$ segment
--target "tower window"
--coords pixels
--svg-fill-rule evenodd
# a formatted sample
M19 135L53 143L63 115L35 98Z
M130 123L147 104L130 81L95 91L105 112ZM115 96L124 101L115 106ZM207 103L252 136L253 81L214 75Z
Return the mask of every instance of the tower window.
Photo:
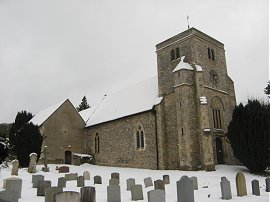
M214 50L212 48L211 50L212 60L215 60Z
M215 54L213 49L208 48L208 58L214 61L215 59Z
M179 48L176 48L176 58L180 58L180 52Z
M208 50L208 58L211 59L211 52L209 47Z
M95 140L95 153L100 153L100 144L99 137L98 133L96 133Z
M175 51L173 50L171 50L171 61L175 60Z
M140 124L136 132L136 143L137 149L144 149L145 147L145 135L143 129L141 125Z

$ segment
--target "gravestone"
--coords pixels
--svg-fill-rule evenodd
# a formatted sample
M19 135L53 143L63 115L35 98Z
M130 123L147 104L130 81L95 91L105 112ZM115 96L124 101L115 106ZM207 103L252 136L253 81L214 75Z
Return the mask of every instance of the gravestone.
M83 174L85 180L90 180L90 173L87 171L86 170Z
M63 187L49 187L45 189L45 202L53 202L53 200L54 194L63 192Z
M126 180L127 184L127 190L130 191L132 186L136 185L135 184L135 179L134 178L130 178Z
M102 184L102 180L101 176L94 176L94 184Z
M163 175L163 180L164 184L170 184L170 179L169 175Z
M265 180L266 184L266 192L270 192L270 178L268 176Z
M28 172L31 173L36 173L36 166L37 154L36 153L31 153L30 156L29 154L30 160L28 168Z
M65 174L65 178L67 182L68 181L77 180L78 176L78 173L67 173L69 174Z
M121 197L120 186L118 185L110 185L108 186L107 187L107 202L121 202Z
M60 177L59 179L58 177L58 185L56 186L61 187L66 187L66 179L64 177Z
M177 180L177 201L180 202L194 202L194 193L192 181L186 176L182 176L178 182Z
M113 173L111 173L111 179L116 178L120 180L119 175L119 173L115 172Z
M220 185L221 189L221 199L223 199L227 200L232 199L232 197L230 183L227 179L226 177L222 178L221 179Z
M45 194L45 189L51 187L51 181L39 181L38 183L37 192L37 196L44 196Z
M146 178L144 180L145 188L152 186L153 186L153 183L151 177Z
M60 173L69 173L69 167L67 166L61 166L58 168L59 172Z
M3 188L11 192L12 192L13 195L16 195L17 198L21 198L22 186L22 179L20 178L15 177L12 177L4 179L4 183Z
M109 185L119 185L119 179L115 178L111 178L113 179L109 179Z
M32 178L33 188L37 188L38 186L38 182L40 181L44 181L44 176L42 175L32 175Z
M260 196L260 192L259 181L257 180L253 180L252 183L252 194L258 196Z
M143 196L142 185L135 185L131 187L131 191L132 201L140 200L144 200Z
M88 186L86 187L82 187L80 190L81 202L96 202L96 194L95 187Z
M77 187L84 187L84 183L85 185L84 181L84 177L83 176L79 176L77 179Z
M148 198L148 202L163 202L167 201L165 199L165 192L164 190L156 189L157 190L152 190L147 192Z
M157 180L155 181L154 182L154 189L160 189L165 191L165 186L163 180Z
M192 181L193 187L194 190L198 190L198 184L197 177L193 176L189 179Z
M236 178L236 182L237 196L241 196L239 197L247 195L246 182L245 177L243 173L239 172L238 174L237 172Z
M0 190L0 202L18 202L18 196L12 193L14 192L7 190Z
M47 156L49 152L48 151L47 146L44 146L43 152L44 156L44 167L42 167L42 171L47 172L49 172L49 167L47 165L48 160Z
M12 161L12 170L11 175L18 175L19 163L19 161L15 159L15 160Z
M80 194L78 192L70 191L64 191L66 192L56 193L54 196L54 202L81 202L80 199Z

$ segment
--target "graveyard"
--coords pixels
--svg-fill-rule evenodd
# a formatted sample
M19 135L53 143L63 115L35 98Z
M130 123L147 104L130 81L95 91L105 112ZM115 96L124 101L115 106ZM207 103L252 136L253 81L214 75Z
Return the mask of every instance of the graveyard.
M83 164L79 166L59 164L48 164L48 172L44 172L43 165L36 165L36 172L29 173L27 168L18 169L18 176L9 163L9 167L1 168L0 179L0 202L6 189L11 189L13 201L26 202L36 202L53 201L54 193L66 193L65 196L59 196L57 201L79 201L80 197L89 198L84 201L108 202L119 201L123 202L140 201L162 202L163 201L171 202L186 201L207 202L212 201L214 202L226 200L247 202L252 201L269 201L269 187L266 187L266 177L250 174L245 167L239 166L220 165L216 166L216 171L209 172L203 171L152 170L101 166L87 164ZM18 191L18 200L14 197ZM181 200L178 196L182 196ZM270 184L269 178L268 183Z

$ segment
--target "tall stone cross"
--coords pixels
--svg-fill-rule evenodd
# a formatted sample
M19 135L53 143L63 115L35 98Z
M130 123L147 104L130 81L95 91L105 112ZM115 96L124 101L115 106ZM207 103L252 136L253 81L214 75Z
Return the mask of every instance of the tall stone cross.
M47 157L48 152L49 154L47 147L48 146L44 146L43 152L44 156L44 167L41 169L45 172L49 172L49 167L47 165L48 160Z

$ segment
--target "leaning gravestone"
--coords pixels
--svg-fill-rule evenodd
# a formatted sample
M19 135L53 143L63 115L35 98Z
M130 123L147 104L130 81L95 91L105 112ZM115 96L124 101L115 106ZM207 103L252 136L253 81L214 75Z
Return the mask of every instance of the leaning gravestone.
M254 180L250 183L252 183L252 194L258 196L260 196L260 192L259 181L258 180Z
M3 188L11 192L12 192L13 195L16 195L17 198L21 198L22 186L22 179L16 177L12 177L10 178L4 179L4 184Z
M270 178L268 176L265 180L266 184L266 192L270 192Z
M164 190L156 189L157 190L152 190L147 192L148 198L148 202L163 202L167 201L165 199L165 192Z
M45 189L45 202L53 202L53 198L55 194L63 192L63 187L49 187Z
M169 175L163 175L163 180L164 184L170 184L170 179Z
M243 173L239 172L238 174L237 172L236 178L236 182L237 196L241 196L239 197L247 195L246 182L245 177Z
M88 186L86 187L82 187L80 191L81 198L81 202L96 202L96 194L95 187Z
M51 187L51 181L39 181L38 183L37 192L37 196L44 196L45 194L45 189Z
M145 188L152 186L153 186L153 183L151 177L146 178L144 180Z
M140 200L144 200L143 196L142 185L135 185L131 187L131 191L132 201Z
M67 166L61 166L58 168L59 172L60 173L69 173L69 167Z
M109 185L119 185L119 179L115 178L111 178L113 179L109 179Z
M102 184L102 180L101 176L94 176L94 184Z
M0 190L0 202L18 202L18 196L13 194L13 192L8 190Z
M120 186L118 185L110 185L108 186L107 187L107 202L121 202L121 197Z
M12 170L11 175L18 175L19 161L15 159L15 160L12 161Z
M135 179L134 178L130 178L126 180L127 184L127 190L130 191L132 186L136 185L135 184Z
M44 181L44 176L42 175L32 175L32 178L33 188L37 188L38 186L38 182L40 181Z
M165 187L164 182L163 180L158 180L154 181L154 189L160 189L165 191Z
M87 171L86 170L83 174L85 180L90 180L90 173Z
M66 187L66 179L64 177L60 177L59 179L58 177L58 185L56 186L61 187Z
M221 178L220 186L221 188L221 195L222 195L221 199L223 199L227 200L232 199L232 197L230 183L227 179L226 176L225 178Z
M80 199L80 194L78 192L70 191L64 191L66 192L56 193L54 196L54 200L52 201L57 202L81 202Z
M177 180L177 201L180 202L194 202L194 193L192 181L186 176L182 176L178 182Z
M84 183L85 185L84 181L84 177L83 176L79 176L77 179L77 187L84 187Z
M198 190L198 184L197 177L193 176L191 177L190 178L191 182L192 180L193 188L194 190Z
M28 172L31 173L36 173L36 166L37 154L36 153L31 153L30 156L29 154L30 160L28 168Z

